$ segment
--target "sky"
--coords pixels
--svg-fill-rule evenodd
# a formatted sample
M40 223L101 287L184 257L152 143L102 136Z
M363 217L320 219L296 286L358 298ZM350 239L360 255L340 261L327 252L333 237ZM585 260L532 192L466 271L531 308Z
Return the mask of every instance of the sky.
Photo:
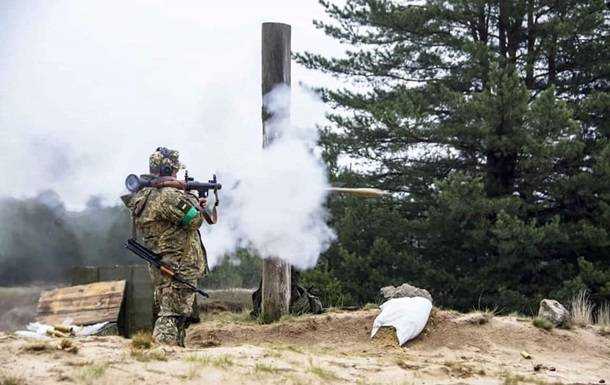
M260 40L262 22L282 22L292 25L292 52L312 51L332 55L341 54L342 47L313 26L311 20L325 17L322 6L313 0L285 1L246 1L216 2L200 0L161 1L125 0L84 1L80 0L1 0L0 5L0 154L0 164L7 182L0 185L0 196L27 197L48 189L56 190L70 209L81 209L91 195L100 195L106 204L117 204L126 174L146 172L149 155L158 145L178 149L191 175L203 180L222 167L224 154L238 158L240 153L226 151L238 137L240 152L261 145ZM299 95L291 104L297 123L302 115L311 129L323 119L323 108L308 101L301 106ZM325 85L333 82L321 74L306 69L293 62L292 84Z

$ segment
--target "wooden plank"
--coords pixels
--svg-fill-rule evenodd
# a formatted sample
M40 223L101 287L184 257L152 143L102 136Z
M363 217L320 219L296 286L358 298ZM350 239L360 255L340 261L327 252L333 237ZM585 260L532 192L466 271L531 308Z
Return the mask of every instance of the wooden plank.
M120 293L124 291L125 284L125 280L120 281L98 282L89 284L66 287L42 292L41 295L41 299L45 299L49 298L53 300L66 299L64 300L76 299L84 297L101 295L111 293Z
M118 317L116 308L110 309L99 309L71 312L63 314L50 314L37 317L37 321L46 324L62 324L67 319L73 320L71 323L79 325L88 325L106 321L111 322L116 322Z
M290 25L279 23L263 23L262 28L262 85L263 107L262 111L263 129L263 148L271 143L275 135L269 130L268 123L273 117L264 104L266 100L266 95L278 85L284 84L290 87L291 79L291 29ZM289 310L291 282L290 265L286 262L278 258L268 258L263 261L261 315L263 322L277 321L282 315L288 314ZM289 103L285 103L286 111L273 111L283 119L289 119L290 115L289 108Z
M39 301L37 310L39 314L43 314L67 312L75 312L80 310L108 308L115 308L120 306L123 299L121 293L111 293L107 295L90 296L86 298L78 299L69 299L71 300L62 299L55 301L51 300Z
M86 325L106 321L117 322L125 293L126 283L125 279L120 281L98 282L90 284L61 288L43 292L38 303L37 321L48 324L62 323L66 319L71 319L75 325Z

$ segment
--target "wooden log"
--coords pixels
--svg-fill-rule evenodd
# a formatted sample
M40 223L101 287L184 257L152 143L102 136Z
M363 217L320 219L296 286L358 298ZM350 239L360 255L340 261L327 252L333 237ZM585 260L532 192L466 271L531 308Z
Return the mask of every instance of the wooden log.
M291 65L291 29L290 25L279 23L263 23L262 28L262 84L263 106L262 110L263 130L263 148L271 143L275 135L270 129L270 123L274 118L273 114L265 106L268 94L277 86L282 84L290 86ZM288 314L289 310L291 282L290 264L278 258L268 258L263 261L262 284L261 319L265 322L272 322L277 320L283 315ZM283 114L281 118L288 119L289 115L288 106L285 111L274 111L275 114ZM286 102L285 107L290 105Z

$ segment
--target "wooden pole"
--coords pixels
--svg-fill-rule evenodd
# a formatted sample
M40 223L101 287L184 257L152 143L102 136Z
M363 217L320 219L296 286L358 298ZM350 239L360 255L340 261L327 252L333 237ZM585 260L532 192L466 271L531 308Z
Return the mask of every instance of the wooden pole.
M272 114L265 105L268 93L272 91L274 87L283 84L290 86L291 78L291 29L290 25L279 23L262 23L262 86L263 106L262 110L263 130L263 147L269 146L275 136L271 129L271 122L274 118L274 114L279 114L275 118L289 119L289 102L284 103L285 111L274 110ZM289 313L289 307L291 290L291 269L290 264L278 258L268 258L263 261L262 286L261 317L264 322L272 322Z

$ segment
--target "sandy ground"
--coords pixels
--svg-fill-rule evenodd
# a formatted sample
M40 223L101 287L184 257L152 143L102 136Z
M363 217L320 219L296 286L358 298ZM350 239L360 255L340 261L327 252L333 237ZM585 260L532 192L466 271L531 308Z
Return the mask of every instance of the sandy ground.
M89 337L73 340L80 351L73 353L55 349L61 340L52 340L45 346L8 334L0 334L0 384L41 384L74 383L91 385L146 384L315 384L338 383L380 384L596 384L601 380L610 381L610 339L592 327L547 332L533 327L530 321L513 317L495 317L483 325L469 323L466 316L453 312L435 310L424 334L402 347L398 347L391 329L384 330L373 340L369 339L370 328L378 310L363 310L354 312L340 312L286 319L271 325L260 325L246 320L246 316L225 313L209 317L189 329L187 348L167 348L155 346L148 350L132 351L130 340L119 337ZM530 352L532 359L522 358L521 351Z

